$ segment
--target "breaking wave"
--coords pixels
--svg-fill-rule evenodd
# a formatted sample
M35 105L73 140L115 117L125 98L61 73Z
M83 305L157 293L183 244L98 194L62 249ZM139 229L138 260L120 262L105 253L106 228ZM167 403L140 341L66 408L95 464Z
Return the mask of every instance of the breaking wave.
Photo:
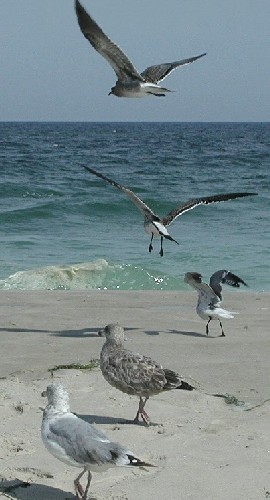
M92 262L73 264L58 266L49 266L23 271L19 271L0 281L0 289L5 290L77 290L98 289L121 290L179 290L184 288L183 284L181 280L164 274L135 265L123 264L125 265L109 263L102 258Z

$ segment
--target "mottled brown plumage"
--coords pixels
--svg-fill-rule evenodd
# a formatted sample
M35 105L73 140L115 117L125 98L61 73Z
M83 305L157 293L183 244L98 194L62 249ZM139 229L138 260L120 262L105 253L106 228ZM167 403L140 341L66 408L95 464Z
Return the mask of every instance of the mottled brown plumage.
M106 337L106 341L101 351L100 358L100 366L104 377L109 384L125 393L140 397L139 408L134 421L138 422L140 414L145 423L149 424L150 420L144 409L146 402L150 396L157 394L165 390L178 389L192 390L195 388L186 382L182 381L181 377L175 372L171 370L162 368L162 366L150 358L146 356L126 350L123 345L124 339L124 329L117 324L110 324L105 327L104 332Z

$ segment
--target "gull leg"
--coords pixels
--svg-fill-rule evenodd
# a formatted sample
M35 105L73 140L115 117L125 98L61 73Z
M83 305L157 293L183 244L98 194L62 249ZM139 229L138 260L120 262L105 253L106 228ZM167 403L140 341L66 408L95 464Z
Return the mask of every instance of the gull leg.
M149 397L145 397L145 399L144 401L142 397L140 397L139 406L136 416L134 420L134 423L138 423L139 421L139 416L141 416L145 424L148 425L150 424L150 419L148 415L144 409L144 407Z
M81 499L83 500L84 494L85 493L81 484L80 485L80 480L82 476L83 476L86 471L86 468L84 468L82 472L79 475L74 481L74 484L76 496L77 499Z
M150 397L145 397L145 398L144 402L142 398L140 398L139 410L142 418L142 419L146 425L149 425L150 423L150 419L144 408L146 403L149 398Z
M219 320L220 325L222 334L220 335L223 337L225 337L225 335L221 321Z
M140 397L139 403L139 407L136 415L133 422L135 423L139 423L139 417L141 413L141 409L143 402L142 398Z
M152 243L154 234L152 233L151 239L149 247L149 253L150 251L150 254L153 249Z
M161 236L161 244L160 253L159 251L160 256L163 256L163 236Z
M139 419L140 411L138 410L136 415L133 421L134 423L138 423L139 421Z
M207 337L209 333L209 326L208 326L212 318L210 317L209 317L206 327L206 333Z
M88 477L86 486L84 494L82 498L82 500L87 500L87 495L90 485L92 477L92 475L90 471L88 469Z

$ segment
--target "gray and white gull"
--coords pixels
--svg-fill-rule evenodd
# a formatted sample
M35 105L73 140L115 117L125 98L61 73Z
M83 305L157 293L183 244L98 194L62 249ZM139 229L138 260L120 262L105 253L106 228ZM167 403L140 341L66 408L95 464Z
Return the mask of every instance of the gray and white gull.
M165 216L161 218L150 209L133 191L118 183L112 180L103 174L87 166L83 166L87 171L104 180L118 189L127 195L131 201L135 204L142 214L144 218L144 229L151 237L149 248L150 253L153 249L152 243L154 237L160 237L161 241L160 256L163 256L163 238L167 239L179 244L176 240L171 237L166 228L168 226L178 217L190 210L200 205L207 205L213 203L222 202L252 195L257 195L257 193L243 192L220 194L210 196L191 199L172 210Z
M98 472L102 472L111 467L118 466L137 466L142 467L147 466L151 467L152 465L137 458L135 454L127 448L117 443L113 442L104 434L93 426L74 414L70 410L68 393L62 385L52 383L47 388L42 395L48 397L48 404L44 410L41 430L41 434L44 445L52 455L68 465L83 468L83 470L74 481L75 491L77 499L86 500L92 478L91 471ZM88 475L87 482L85 489L81 486L80 480L87 471Z
M196 312L202 319L207 320L206 329L206 334L209 335L209 324L211 320L218 320L221 328L221 336L225 336L222 324L220 318L230 319L234 317L235 312L228 311L222 308L220 305L222 301L222 293L221 295L222 288L221 284L226 284L235 287L240 287L240 284L247 286L247 284L239 277L227 270L218 270L211 276L209 285L202 281L202 275L196 272L187 272L185 275L184 281L197 290L198 294L198 300L196 308Z
M176 68L193 62L206 55L206 53L170 63L165 63L148 67L140 74L125 54L102 30L93 19L86 11L79 1L75 0L75 8L80 29L85 37L99 54L104 57L114 70L118 79L115 86L111 88L110 94L120 97L136 98L150 95L161 96L165 96L165 92L172 92L166 88L157 85Z
M125 339L124 328L117 324L109 324L104 329L99 332L100 335L105 334L106 340L101 350L100 359L100 367L105 380L114 387L125 393L139 397L139 407L134 422L138 423L140 415L145 424L149 425L150 419L145 410L145 405L149 397L171 389L181 389L190 391L194 389L188 382L184 381L180 375L172 370L163 368L160 364L148 357L138 353L130 351L124 348L123 343Z

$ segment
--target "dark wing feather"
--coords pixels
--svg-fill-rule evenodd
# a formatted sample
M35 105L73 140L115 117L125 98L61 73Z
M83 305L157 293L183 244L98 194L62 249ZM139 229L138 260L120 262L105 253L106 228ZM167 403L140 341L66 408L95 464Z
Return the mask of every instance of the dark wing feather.
M191 391L195 388L192 386L187 382L183 380L181 376L177 373L169 369L164 369L164 371L166 379L166 385L164 386L164 390L179 389Z
M140 75L148 82L154 83L156 84L161 81L171 73L175 69L180 66L188 64L193 62L202 57L206 55L206 53L200 55L178 61L156 65L151 66L145 69Z
M223 277L222 282L234 287L240 287L240 284L243 284L244 286L248 286L241 278L234 274L229 271L228 271L226 275L226 276Z
M213 273L213 274L210 279L210 285L214 292L218 295L220 299L222 298L221 293L222 290L221 283L229 285L233 287L240 287L240 283L246 286L248 286L241 278L227 270L220 270Z
M241 192L236 193L221 194L205 197L190 200L185 203L174 209L165 216L161 220L164 226L168 226L174 219L181 215L185 212L195 208L200 205L207 205L211 203L223 202L226 201L239 198L253 195L257 195L257 193Z
M118 189L126 194L135 205L137 206L144 216L149 216L147 217L151 220L155 220L159 221L160 220L144 202L132 191L125 187L110 179L104 175L100 173L89 167L85 166L84 168L91 173L104 180Z
M84 36L90 43L107 61L111 65L120 81L130 78L144 82L143 78L120 48L113 42L109 38L86 11L82 6L78 0L75 0L75 8L80 28Z

